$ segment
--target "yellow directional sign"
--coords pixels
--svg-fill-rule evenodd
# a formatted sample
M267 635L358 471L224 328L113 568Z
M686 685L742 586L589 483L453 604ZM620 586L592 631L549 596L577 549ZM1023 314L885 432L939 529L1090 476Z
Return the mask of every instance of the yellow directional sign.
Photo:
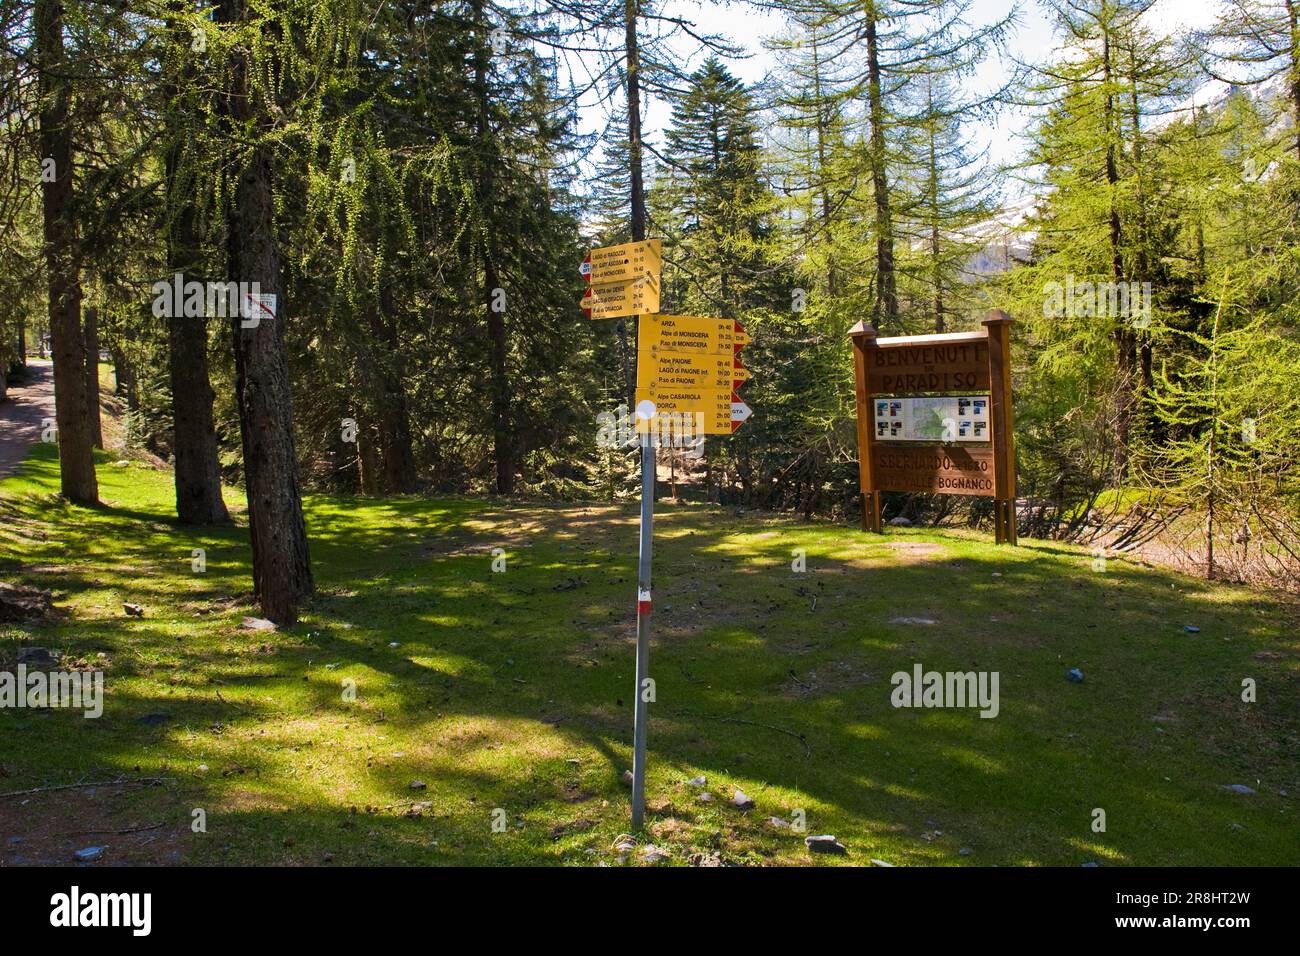
M660 350L655 353L643 348L638 352L637 375L637 388L646 388L653 385L683 387L707 387L726 390L730 392L736 382L748 378L749 374L747 370L735 367L735 361L732 356L723 354L706 354Z
M639 409L644 407L642 403L648 401L653 403L656 416L693 416L696 430L706 434L730 434L732 430L732 392L730 388L722 389L658 386L637 389L636 396ZM654 422L646 423L638 416L638 431L645 431L647 426L651 428L655 427Z
M582 266L580 272L593 284L634 279L648 274L658 280L661 274L662 262L661 255L662 239L654 239L591 250Z
M697 434L730 434L751 415L751 408L729 389L676 387L677 386L653 385L637 389L637 432L645 432L659 427L656 418L663 416L690 416ZM646 411L651 411L651 417L646 418Z
M749 336L732 320L692 316L643 315L638 322L638 348L652 352L665 351L733 355L736 345L744 345L750 341Z
M657 277L647 275L640 278L590 285L580 304L590 319L611 318L658 312L660 305L659 283Z

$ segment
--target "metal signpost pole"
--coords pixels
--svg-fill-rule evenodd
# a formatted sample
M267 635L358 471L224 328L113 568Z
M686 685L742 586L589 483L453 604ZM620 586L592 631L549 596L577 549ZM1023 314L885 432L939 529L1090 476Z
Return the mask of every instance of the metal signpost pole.
M636 678L634 705L634 747L632 793L632 826L635 831L642 829L645 803L644 795L648 706L645 683L649 676L649 647L651 627L651 572L653 513L656 467L654 433L648 430L642 437L641 450L642 482L638 580Z

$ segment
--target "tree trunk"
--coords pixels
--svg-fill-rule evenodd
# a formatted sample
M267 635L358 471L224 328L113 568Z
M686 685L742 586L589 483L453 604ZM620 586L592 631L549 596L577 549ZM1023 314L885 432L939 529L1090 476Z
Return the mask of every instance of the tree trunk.
M937 334L945 333L945 307L943 295L943 274L941 256L939 185L939 174L937 150L932 81L927 80L927 113L931 118L927 130L928 140L927 195L930 211L930 233L929 237L933 288L934 329Z
M84 331L87 357L86 370L87 411L90 430L94 447L104 449L100 403L99 365L98 308L89 305L84 311Z
M33 13L38 68L40 144L42 160L53 161L53 178L42 182L42 196L49 317L54 363L56 417L62 494L72 501L85 504L99 503L86 389L86 348L81 322L81 291L73 209L73 148L70 111L71 81L66 71L63 42L64 8L60 0L36 0Z
M357 444L358 482L361 495L372 496L378 494L378 478L380 467L376 444L371 429L358 427Z
M389 492L403 494L411 493L416 490L416 473L412 451L407 397L399 382L394 386L391 382L385 385L384 407L381 411L380 422L385 485Z
M1290 42L1290 67L1289 74L1293 126L1297 156L1300 157L1300 7L1295 0L1285 0Z
M207 350L206 321L201 317L172 316L169 320L169 359L172 394L173 456L177 514L181 523L199 525L224 524L229 522L229 514L222 498L218 446L213 417L214 393L210 383Z
M827 250L826 287L828 296L833 302L838 294L837 272L834 253L833 230L834 220L830 192L826 141L829 135L828 127L830 121L824 101L820 71L821 65L817 31L815 27L810 38L813 64L812 74L814 96L816 147L820 201L820 215L822 235Z
M295 446L290 389L283 344L286 310L280 294L280 255L275 233L272 148L264 143L253 148L239 173L229 218L229 253L233 281L257 284L262 296L276 295L275 309L244 301L231 322L252 550L254 591L265 616L280 626L296 622L299 608L312 594L313 586ZM269 124L263 105L254 102L246 72L249 67L245 53L234 53L226 108L238 127L250 127L260 135ZM220 20L231 24L250 20L245 0L220 0Z
M897 330L899 311L896 288L892 218L887 177L883 101L877 39L877 22L879 15L871 4L867 13L866 36L868 80L868 106L871 129L869 150L875 213L876 247L876 290L873 319L877 329Z
M483 218L481 247L483 274L483 300L486 311L489 343L489 379L497 494L513 495L515 483L515 443L510 420L510 385L507 367L508 345L504 314L500 308L506 304L499 298L500 278L498 271L493 210L494 202L494 172L495 150L492 143L487 80L489 50L485 39L480 39L475 51L475 86L478 103L479 189L480 214ZM475 20L486 34L482 0L475 0Z
M222 494L218 444L213 417L214 394L209 374L207 316L185 317L180 302L173 304L173 313L168 319L169 347L169 371L172 397L173 463L177 515L181 523L195 525L226 524L230 519ZM180 273L188 279L197 275L201 260L192 193L180 181L185 124L183 112L171 120L165 166L168 207L168 277ZM172 23L174 42L188 43L188 32ZM170 83L173 100L180 100L182 83L179 77Z
M1121 486L1127 474L1137 358L1136 353L1136 336L1126 317L1121 317L1113 333L1116 352L1115 421L1115 484ZM1119 178L1116 155L1116 143L1120 134L1117 128L1113 95L1111 86L1114 73L1112 62L1112 46L1109 32L1103 32L1102 52L1104 92L1104 126L1106 139L1105 176L1108 186L1110 251L1112 280L1117 284L1123 282L1124 274L1122 251L1123 235L1117 200Z
M383 489L388 492L406 494L416 490L417 478L411 437L409 403L403 378L402 352L391 291L391 283L381 282L379 301L367 310L372 338L386 349L386 360L380 365L368 354L365 369L372 379L377 398L377 418L379 449L382 459Z
M132 392L133 370L129 360L119 346L110 344L110 349L114 370L115 395L126 398Z
M639 43L637 30L640 0L625 0L625 43L627 86L627 108L629 156L630 208L630 230L632 242L645 241L647 216L644 195ZM623 358L628 409L636 409L636 365L635 346L629 346L626 320L620 318L618 330ZM637 341L636 318L633 322L632 341Z

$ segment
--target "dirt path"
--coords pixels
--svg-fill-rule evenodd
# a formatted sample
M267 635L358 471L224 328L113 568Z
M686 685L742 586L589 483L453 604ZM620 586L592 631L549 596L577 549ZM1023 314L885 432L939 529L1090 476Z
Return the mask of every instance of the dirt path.
M40 439L43 419L55 417L53 372L51 361L28 360L29 375L26 384L10 388L7 400L0 404L0 479L15 473L32 445Z

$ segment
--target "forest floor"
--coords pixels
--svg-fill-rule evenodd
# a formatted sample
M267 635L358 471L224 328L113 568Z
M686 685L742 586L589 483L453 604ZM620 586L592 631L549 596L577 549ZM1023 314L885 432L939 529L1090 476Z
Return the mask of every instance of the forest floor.
M70 710L0 709L0 865L71 862L74 849L107 846L100 864L615 864L626 859L614 846L629 824L637 523L635 506L529 504L468 500L309 498L306 508L318 597L295 628L253 631L248 538L238 494L229 492L237 526L194 531L173 523L171 473L100 454L101 508L72 507L59 498L55 447L38 443L21 474L0 481L0 579L54 589L60 615L42 623L0 624L0 666L13 670L21 647L50 647L67 666L104 671L105 706L98 720ZM1300 865L1300 650L1294 605L1267 594L1113 560L1097 566L1085 550L1028 539L1012 550L972 532L894 529L887 536L705 506L663 505L655 519L655 601L647 829L625 862L641 865L652 842L670 864L1115 865ZM999 711L893 708L891 674L925 670L999 672ZM802 837L834 833L847 855L811 855ZM1242 702L1243 679L1257 682L1258 702ZM731 804L737 788L756 802L749 811ZM194 548L205 549L206 571L193 570ZM505 572L493 572L494 548L504 549ZM143 617L124 615L124 601L142 605Z
M54 419L55 411L52 363L43 360L31 359L28 363L24 382L11 386L4 402L0 402L0 479L16 472L33 444L40 440L45 419ZM0 366L0 375L5 373Z

